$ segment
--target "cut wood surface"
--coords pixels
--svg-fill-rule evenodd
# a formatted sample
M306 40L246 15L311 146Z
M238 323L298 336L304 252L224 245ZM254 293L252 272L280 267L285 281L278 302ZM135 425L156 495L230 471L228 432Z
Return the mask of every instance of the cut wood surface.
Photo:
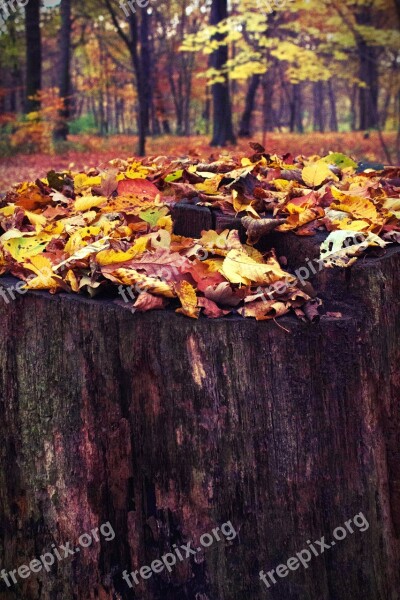
M109 521L115 532L115 540L103 540L39 573L8 587L0 580L1 600L248 600L397 600L400 596L400 417L399 334L400 250L395 248L358 261L352 268L319 274L316 289L337 317L325 317L315 326L288 317L268 322L231 318L194 321L167 310L137 315L112 300L31 292L7 303L0 299L1 455L0 484L0 566L9 572L67 541L75 548L78 537ZM148 565L177 545L191 541L196 549L201 535L230 520L238 534L232 542L215 542L210 548L130 589L121 574ZM309 562L268 588L259 580L259 570L270 571L308 547L307 540L333 541L333 531L362 511L370 526L364 533L359 530ZM295 236L286 233L283 238L289 263L300 265ZM195 222L185 213L186 222L177 233L195 235ZM0 286L14 285L11 279L1 279ZM202 211L202 230L210 216Z

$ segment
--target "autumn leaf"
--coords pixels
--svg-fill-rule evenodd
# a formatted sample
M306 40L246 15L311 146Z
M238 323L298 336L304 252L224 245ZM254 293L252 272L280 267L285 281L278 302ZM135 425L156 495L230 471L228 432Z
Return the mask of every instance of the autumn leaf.
M149 181L145 179L127 179L119 182L117 187L118 195L127 195L142 196L148 199L154 200L159 193L160 193L158 189L154 184Z
M205 251L222 256L226 256L229 251L233 249L241 250L242 247L237 230L225 230L219 234L215 231L211 230L206 232L202 232L202 236L200 242Z
M168 298L172 298L176 296L173 286L173 284L155 277L149 277L131 268L121 268L110 270L108 266L101 269L104 277L115 283L132 287L138 294L146 292L157 295L164 296Z
M288 313L290 309L290 303L281 302L276 300L267 301L258 300L247 304L237 312L242 316L246 318L252 317L259 321L274 319L284 315Z
M250 285L254 283L261 284L270 285L279 280L287 278L290 282L296 278L282 270L277 260L271 256L264 264L257 262L246 254L244 251L232 250L227 254L220 272L230 282L236 284Z
M248 244L253 245L257 243L261 238L271 232L277 227L286 221L282 219L255 219L251 217L243 217L241 221L247 232L248 239L247 240Z
M189 282L185 281L181 281L181 282L175 285L175 290L178 297L181 303L182 307L175 312L183 314L188 317L198 319L200 313L200 309L197 303L197 298L195 290Z
M21 235L20 231L14 229L8 231L0 237L0 243L5 250L10 253L13 259L19 262L42 253L52 238L52 236L44 233L36 234L25 233Z
M134 311L143 312L147 312L153 310L159 310L165 308L167 302L165 298L151 294L147 292L141 292L135 302L133 306Z
M323 263L325 267L346 267L350 266L357 260L357 256L367 249L370 245L383 248L389 243L371 232L364 233L348 230L332 232L322 244L320 250L320 259Z
M277 227L276 230L280 232L292 231L316 219L322 218L325 214L324 210L320 206L315 208L304 209L293 211L287 219L285 223ZM290 204L286 207L290 210Z
M329 168L328 165L323 162L317 162L307 166L302 170L302 178L305 184L313 188L319 187L324 182L329 179L333 179L337 180L337 178L332 172Z
M29 261L23 264L24 268L34 273L37 277L30 278L25 285L23 289L32 290L43 290L47 289L53 292L60 288L62 283L62 278L56 275L53 271L53 266L49 259L41 254L30 258Z
M74 201L73 207L75 212L85 212L95 207L99 207L107 201L106 197L87 196L83 196L78 198Z

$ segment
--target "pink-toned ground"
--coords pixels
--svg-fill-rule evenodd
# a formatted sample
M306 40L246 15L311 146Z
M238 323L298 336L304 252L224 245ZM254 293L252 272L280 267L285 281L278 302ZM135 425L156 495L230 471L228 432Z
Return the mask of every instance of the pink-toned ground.
M50 169L61 170L72 169L78 171L87 166L96 167L114 158L127 158L135 155L136 138L126 136L113 136L107 139L94 136L71 136L70 142L78 148L59 155L37 154L26 155L22 154L7 158L0 159L0 192L4 192L14 184L24 181L31 181L44 176ZM343 152L357 160L366 160L387 162L377 133L372 133L367 139L362 132L347 133L277 134L279 133L268 134L266 141L266 148L269 153L285 154L289 152L295 155L301 154L308 156L315 154L322 156L331 151ZM152 156L163 155L179 156L198 155L207 158L212 154L216 157L222 151L239 152L243 154L251 151L248 144L250 140L239 140L238 145L221 150L209 147L209 138L204 136L194 136L189 138L168 136L169 137L149 138L147 146L147 154ZM391 150L395 147L396 133L387 133L384 139ZM253 141L262 142L261 136L255 135Z

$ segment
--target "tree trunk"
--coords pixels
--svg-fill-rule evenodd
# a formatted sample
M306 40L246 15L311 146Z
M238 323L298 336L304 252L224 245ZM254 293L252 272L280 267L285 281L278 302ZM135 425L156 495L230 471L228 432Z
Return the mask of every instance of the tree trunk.
M56 129L55 134L56 139L62 140L66 140L69 132L68 121L70 117L71 101L71 75L70 71L71 55L71 34L72 30L71 13L71 0L62 0L60 8L61 18L60 43L59 91L60 97L63 101L64 106L59 115L59 123Z
M400 250L393 248L380 258L364 259L350 269L323 273L318 287L332 310L339 310L343 316L323 319L314 327L285 316L276 323L229 319L193 321L165 310L136 316L114 301L90 300L75 296L31 292L0 304L0 379L2 386L0 432L0 563L7 573L60 546L71 543L72 555L33 575L10 586L1 580L1 600L243 600L264 600L268 591L274 600L399 600L400 521L400 421L398 365L400 361L398 291L400 284ZM224 538L167 570L128 586L122 573L136 571L185 543L201 549L199 537L230 521L238 535L229 541ZM319 244L288 234L278 236L291 266L299 259L298 248L308 244L307 255L313 259ZM355 527L333 548L333 532L362 512L370 527ZM301 552L306 564L278 577L276 568ZM116 538L95 540L92 530L109 522ZM315 558L308 544L323 538L329 549ZM266 589L258 574L274 569L276 583ZM76 542L84 534L91 535L92 545L85 549ZM187 235L190 220L182 221L177 233Z
M245 107L240 123L238 137L250 138L252 134L252 123L253 113L255 106L255 102L257 91L260 83L261 75L253 75L250 80L246 96Z
M328 84L328 94L330 110L330 118L329 123L330 131L337 132L339 128L338 127L338 120L337 115L336 102L335 91L332 84L332 80L329 80L327 86Z
M235 136L233 130L232 113L228 77L225 75L225 82L212 85L213 107L213 137L211 143L212 146L224 146L229 142L233 144L236 142ZM228 15L227 4L227 0L212 0L211 13L211 17L210 21L211 25L216 25L225 19ZM228 49L227 45L221 45L211 56L211 66L218 71L222 69L228 60ZM220 41L225 37L219 35L214 38Z
M377 56L377 49L366 42L362 36L357 36L357 44L359 56L359 74L360 80L364 83L364 87L360 87L359 92L359 108L360 112L359 129L362 130L371 129L379 127L378 99L379 89L379 78ZM372 9L369 7L363 7L362 12L357 14L357 24L368 26L373 25L373 20Z
M324 84L321 80L313 84L313 127L314 131L324 132L325 128L324 101Z
M293 84L292 87L292 95L290 101L290 132L298 131L299 133L303 133L304 130L303 125L303 114L302 99L301 84Z
M29 0L25 7L25 27L26 49L26 88L25 111L27 113L35 111L40 108L40 101L36 97L41 90L42 62L41 32L40 27L40 0Z

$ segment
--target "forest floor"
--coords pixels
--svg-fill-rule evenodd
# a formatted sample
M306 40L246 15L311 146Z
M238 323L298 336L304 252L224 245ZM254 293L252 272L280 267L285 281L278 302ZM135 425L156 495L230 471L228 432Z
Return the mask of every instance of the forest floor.
M0 192L4 192L14 184L24 181L33 181L38 177L43 177L50 169L61 170L71 169L79 171L85 167L96 167L114 158L127 158L135 155L136 138L132 136L112 136L108 138L102 138L95 136L81 135L70 137L66 151L60 154L22 154L0 159ZM285 154L289 152L295 156L301 154L308 156L316 154L323 156L332 151L343 152L358 161L374 161L387 162L377 133L373 132L366 139L361 131L347 133L312 133L308 134L268 133L266 141L266 148L269 153ZM147 139L147 156L167 155L179 157L188 155L206 158L212 155L216 157L222 152L239 152L245 155L249 150L249 140L239 140L237 146L231 146L223 149L211 148L209 144L209 137L203 136L182 137L168 136ZM396 133L385 133L385 140L390 150L394 150L396 139ZM251 140L261 142L263 136L255 134Z

